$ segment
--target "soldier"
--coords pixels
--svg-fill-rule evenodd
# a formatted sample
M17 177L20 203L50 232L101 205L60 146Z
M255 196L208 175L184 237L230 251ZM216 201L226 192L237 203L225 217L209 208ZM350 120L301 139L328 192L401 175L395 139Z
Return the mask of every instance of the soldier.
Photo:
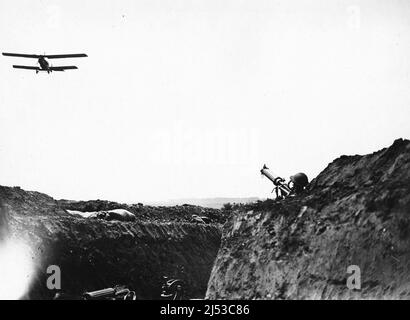
M290 177L290 180L293 184L293 191L295 194L299 194L302 192L309 182L308 181L308 177L303 173L298 173Z

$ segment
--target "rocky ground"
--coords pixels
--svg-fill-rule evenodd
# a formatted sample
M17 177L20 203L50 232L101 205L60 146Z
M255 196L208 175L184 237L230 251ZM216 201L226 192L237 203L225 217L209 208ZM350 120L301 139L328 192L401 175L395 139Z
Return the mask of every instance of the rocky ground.
M365 156L343 156L335 160L313 180L304 194L279 201L270 200L249 205L235 207L224 227L222 241L211 275L206 296L211 299L383 299L410 298L410 141L399 139L390 147ZM346 285L348 276L347 267L356 264L361 270L361 290L349 290Z
M134 205L120 204L101 200L80 202L64 200L58 201L42 193L27 191L18 188L0 187L0 240L15 243L24 243L28 249L34 272L30 277L30 285L24 297L28 299L48 299L53 297L55 292L46 288L47 270L48 265L56 265L61 268L62 290L68 294L78 295L89 290L96 290L120 284L128 286L136 291L138 299L159 299L162 276L177 277L186 282L186 298L203 298L205 294L210 272L220 244L221 232L224 215L222 211L191 206L161 207L152 207L139 204ZM136 220L131 222L90 219L68 213L67 210L92 211L118 209L125 209L135 214ZM208 218L208 224L195 222L192 218L194 214ZM19 268L17 261L14 267Z

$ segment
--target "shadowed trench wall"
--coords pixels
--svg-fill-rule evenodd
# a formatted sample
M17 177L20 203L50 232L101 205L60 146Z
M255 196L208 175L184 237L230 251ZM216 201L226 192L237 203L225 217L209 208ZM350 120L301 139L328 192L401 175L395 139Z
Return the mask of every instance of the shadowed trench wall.
M59 202L44 194L25 191L19 188L0 187L0 198L2 203L1 218L3 229L1 238L24 243L29 247L29 253L33 262L34 274L31 280L29 289L23 298L32 299L51 299L55 292L46 288L47 272L48 265L58 265L61 270L61 289L68 294L79 295L88 290L96 290L117 285L126 285L135 290L139 299L159 299L162 276L179 277L186 282L186 298L203 298L205 294L210 272L220 244L221 230L221 223L200 224L188 222L186 218L191 210L197 212L198 208L189 207L174 209L162 208L164 219L157 218L162 214L157 212L157 217L150 222L149 214L134 222L108 221L78 217L68 213ZM167 210L174 210L175 219L166 215ZM219 210L212 210L210 217ZM178 216L178 211L184 211Z

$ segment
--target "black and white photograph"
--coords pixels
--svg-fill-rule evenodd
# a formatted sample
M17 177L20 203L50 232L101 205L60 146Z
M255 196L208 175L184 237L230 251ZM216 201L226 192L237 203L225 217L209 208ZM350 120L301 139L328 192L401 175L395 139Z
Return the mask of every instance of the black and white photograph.
M0 0L0 300L64 300L130 300L127 305L156 299L152 313L161 317L234 316L244 319L257 311L250 301L309 300L410 300L410 0L31 0Z

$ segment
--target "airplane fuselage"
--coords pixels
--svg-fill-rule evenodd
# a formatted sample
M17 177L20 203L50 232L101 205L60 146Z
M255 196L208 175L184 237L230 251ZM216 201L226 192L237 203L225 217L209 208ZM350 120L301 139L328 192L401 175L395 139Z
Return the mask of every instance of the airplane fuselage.
M47 60L46 61L45 57L40 57L38 60L38 62L42 69L47 70L49 68L49 64Z
M40 57L38 60L38 62L41 68L42 69L35 72L42 71L47 71L49 74L50 70L50 68L49 70L50 65L48 61L47 61L45 57Z

